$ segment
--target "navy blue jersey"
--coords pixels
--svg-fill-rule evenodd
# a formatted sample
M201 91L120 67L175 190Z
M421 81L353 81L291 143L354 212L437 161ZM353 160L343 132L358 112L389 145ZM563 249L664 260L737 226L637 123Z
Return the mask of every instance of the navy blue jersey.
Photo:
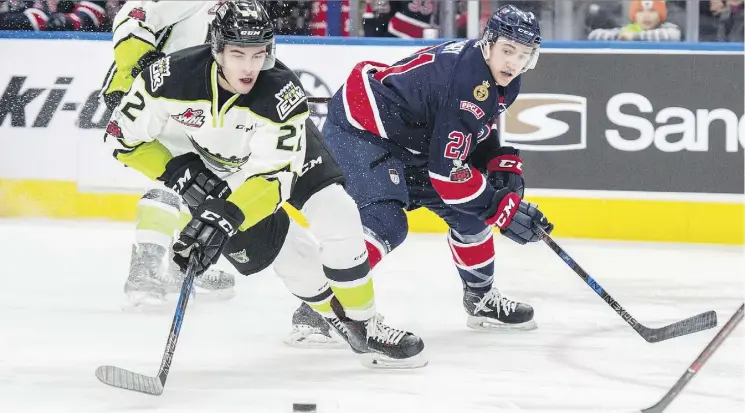
M360 129L370 132L369 138L374 143L387 148L408 165L427 167L432 185L445 203L464 212L481 216L484 212L493 208L495 190L489 186L483 174L473 165L469 164L470 156L476 151L490 151L498 147L496 131L491 132L497 118L517 97L520 87L520 77L515 78L506 88L496 85L476 40L446 43L421 50L391 66L369 61L359 63L329 104L328 120L348 130Z

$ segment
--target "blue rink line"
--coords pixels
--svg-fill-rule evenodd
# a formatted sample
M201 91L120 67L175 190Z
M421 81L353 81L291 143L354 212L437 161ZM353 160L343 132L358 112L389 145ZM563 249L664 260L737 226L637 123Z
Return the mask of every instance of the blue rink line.
M542 48L553 49L607 49L630 50L668 50L745 52L745 43L708 42L693 43L685 42L610 42L573 41L569 42L555 41L547 41L542 44ZM423 47L438 44L447 39L441 39L424 40L420 39L375 38L353 37L320 37L298 36L277 36L277 42L281 44L336 45L361 46L412 46ZM113 36L109 33L61 32L7 31L0 31L0 39L30 39L110 41Z

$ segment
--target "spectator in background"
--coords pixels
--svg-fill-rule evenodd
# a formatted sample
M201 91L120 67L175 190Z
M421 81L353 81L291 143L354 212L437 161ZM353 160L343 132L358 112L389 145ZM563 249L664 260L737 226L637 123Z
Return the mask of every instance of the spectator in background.
M311 35L311 16L312 0L289 1L279 0L269 0L262 2L270 17L275 23L275 34L282 35L303 35L307 36Z
M667 9L664 1L658 0L635 0L630 4L629 15L632 24L626 26L612 29L597 29L592 31L587 38L590 40L607 40L644 41L681 41L681 32L678 26L672 23L666 22L667 13Z
M745 37L744 33L743 0L710 0L710 10L712 14L717 20L717 28L716 41L731 42L743 42Z
M98 1L79 1L47 0L27 1L9 0L0 2L0 30L68 31L86 31L95 32L110 31L112 19L122 2L118 0Z
M362 16L365 37L423 38L426 29L439 29L439 1L433 0L366 0L366 7ZM467 0L452 0L456 2L455 27L456 37L466 37L467 25Z

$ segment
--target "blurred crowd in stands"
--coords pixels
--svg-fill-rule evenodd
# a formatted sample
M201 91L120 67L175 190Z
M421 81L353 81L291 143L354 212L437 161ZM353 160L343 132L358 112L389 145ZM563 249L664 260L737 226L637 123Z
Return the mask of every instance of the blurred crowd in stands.
M349 1L359 1L361 22L360 35L371 37L391 37L418 38L425 37L426 29L437 29L439 25L438 0L302 0L296 1L266 0L265 5L276 23L277 33L285 35L324 35L328 1L342 1L342 18L349 15ZM680 41L685 40L687 0L565 0L573 3L574 17L582 27L577 39L612 41ZM0 0L0 30L72 31L107 32L111 31L111 22L124 1L116 0L95 1L41 0L30 1L14 0ZM700 0L699 4L699 41L743 42L743 0ZM481 22L501 4L510 3L534 13L542 19L551 18L556 1L552 0L470 0L480 2L481 8L480 18ZM456 0L455 26L458 37L466 37L467 15L467 0ZM344 35L350 34L342 29Z

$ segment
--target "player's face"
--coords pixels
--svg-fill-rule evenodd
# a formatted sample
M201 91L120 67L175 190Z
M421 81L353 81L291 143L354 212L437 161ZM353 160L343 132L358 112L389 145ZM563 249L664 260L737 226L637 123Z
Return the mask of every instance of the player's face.
M496 82L501 86L506 86L516 77L522 72L522 70L530 60L533 48L529 47L508 39L500 38L491 47L488 64L491 72Z
M222 70L225 77L228 82L235 90L238 94L247 94L253 87L264 63L267 56L266 46L244 46L226 45L223 54Z

